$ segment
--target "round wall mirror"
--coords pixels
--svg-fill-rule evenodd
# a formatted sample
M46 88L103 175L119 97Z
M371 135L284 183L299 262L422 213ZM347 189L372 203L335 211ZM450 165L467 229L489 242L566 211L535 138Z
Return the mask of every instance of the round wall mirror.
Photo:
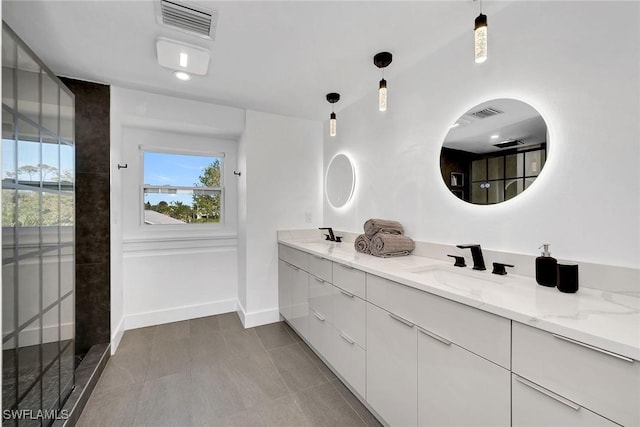
M326 172L325 186L326 196L330 204L334 207L338 208L344 206L351 198L355 184L355 172L351 161L345 154L337 154L331 161Z
M496 204L514 198L523 192L533 183L540 173L546 161L548 140L547 126L540 113L527 103L513 99L495 99L483 103L467 111L456 121L450 125L448 133L444 141L440 159L442 177L447 188L457 197L467 202L481 205Z

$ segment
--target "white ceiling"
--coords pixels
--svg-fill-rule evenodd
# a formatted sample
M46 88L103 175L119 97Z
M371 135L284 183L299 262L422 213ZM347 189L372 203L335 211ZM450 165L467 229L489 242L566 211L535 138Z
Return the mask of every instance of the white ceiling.
M376 88L381 73L372 63L373 54L388 50L394 54L393 63L384 71L391 87L393 77L466 32L472 41L473 22L480 5L469 0L427 1L192 1L188 3L219 11L215 40L207 40L159 25L156 20L156 10L153 0L115 1L2 0L3 19L56 74L82 79L285 115L323 120L331 109L324 96L333 90L343 95L336 107L338 111ZM171 71L158 65L155 47L156 39L161 36L207 48L212 52L208 75L183 82L174 78ZM484 3L484 11L501 9L508 2Z

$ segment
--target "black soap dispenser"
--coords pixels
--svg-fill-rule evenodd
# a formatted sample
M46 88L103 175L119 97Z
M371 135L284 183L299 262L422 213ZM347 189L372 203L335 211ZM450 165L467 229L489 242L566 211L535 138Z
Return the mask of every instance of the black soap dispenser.
M542 256L536 258L536 280L539 285L550 287L555 287L557 283L557 260L550 255L549 248L549 244L543 244L540 248L545 247L541 255Z

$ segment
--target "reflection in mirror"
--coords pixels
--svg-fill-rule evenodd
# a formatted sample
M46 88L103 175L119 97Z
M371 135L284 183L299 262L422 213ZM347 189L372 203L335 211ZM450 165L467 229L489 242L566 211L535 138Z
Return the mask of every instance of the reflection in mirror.
M527 189L540 173L546 161L548 138L547 125L537 110L522 101L511 99L495 99L480 104L464 113L456 122L452 124L444 141L440 159L442 177L449 190L459 198L469 203L485 205L496 204L515 197Z
M338 208L344 206L351 198L355 184L355 172L351 161L345 154L338 154L331 161L327 170L325 184L326 195L329 202L332 206Z

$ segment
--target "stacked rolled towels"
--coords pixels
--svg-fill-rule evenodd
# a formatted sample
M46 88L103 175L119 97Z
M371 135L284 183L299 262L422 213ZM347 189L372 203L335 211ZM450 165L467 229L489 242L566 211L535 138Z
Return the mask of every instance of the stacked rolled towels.
M397 221L377 219L370 219L365 222L364 227L365 233L358 236L355 240L354 244L356 251L380 257L390 257L409 255L415 247L414 241L407 236L403 235L404 230L401 224Z

